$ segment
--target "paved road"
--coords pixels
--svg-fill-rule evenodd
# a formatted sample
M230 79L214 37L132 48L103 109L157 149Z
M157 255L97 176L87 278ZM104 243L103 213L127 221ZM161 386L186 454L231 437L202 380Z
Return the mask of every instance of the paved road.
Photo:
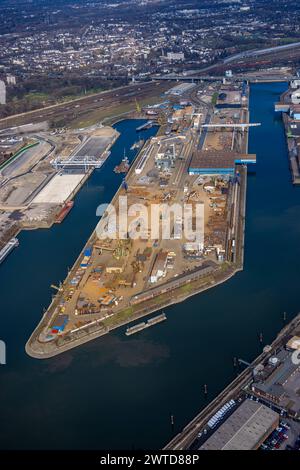
M31 158L36 154L36 152L40 151L40 144L38 144L38 145L25 151L22 153L14 160L3 169L1 173L3 177L8 177L16 173L17 170L28 162L29 163Z
M201 132L198 145L198 150L201 150L203 147L208 130L208 128L203 128L202 127ZM212 113L208 111L204 124L209 124L211 120L212 114Z

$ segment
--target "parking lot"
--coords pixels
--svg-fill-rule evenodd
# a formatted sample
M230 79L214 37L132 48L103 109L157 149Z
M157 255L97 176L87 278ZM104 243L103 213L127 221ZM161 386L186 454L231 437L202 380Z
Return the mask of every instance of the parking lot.
M288 419L283 419L280 423L278 427L274 430L268 438L262 445L259 450L300 450L300 423L298 423Z

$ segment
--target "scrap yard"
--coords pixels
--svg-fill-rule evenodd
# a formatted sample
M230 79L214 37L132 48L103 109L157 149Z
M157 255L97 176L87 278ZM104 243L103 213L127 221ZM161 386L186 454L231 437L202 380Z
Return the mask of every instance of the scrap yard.
M126 213L126 224L121 217L113 224L106 211L64 282L54 287L57 293L26 346L27 354L37 358L50 357L104 334L112 330L225 281L243 268L244 228L247 172L255 169L255 155L247 155L249 122L248 109L249 88L244 82L231 85L214 82L204 87L197 87L196 99L194 99L195 87L176 86L172 94L172 88L160 103L144 107L142 112L152 115L160 126L158 133L143 144L111 203L117 215ZM40 193L41 203L47 195L56 194L55 190ZM190 207L192 217L185 219L184 207Z

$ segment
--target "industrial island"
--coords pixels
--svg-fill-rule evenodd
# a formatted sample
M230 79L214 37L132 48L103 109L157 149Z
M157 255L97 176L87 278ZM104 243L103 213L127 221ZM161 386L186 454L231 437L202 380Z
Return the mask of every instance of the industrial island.
M61 223L73 206L73 199L95 168L100 169L110 153L110 149L119 134L116 130L104 123L111 117L118 119L130 112L131 117L135 115L137 106L133 96L142 104L151 102L170 86L153 82L128 85L116 90L102 92L6 118L0 120L0 264L18 244L17 236L20 231L51 227L55 223ZM63 126L58 127L51 124L51 120L63 123Z
M150 126L156 123L160 126L157 135L141 145L141 150L129 169L125 157L116 171L124 172L124 180L111 203L118 212L121 199L126 196L128 206L143 204L149 212L153 204L162 204L162 212L174 204L198 204L202 209L203 218L196 242L177 235L177 227L183 225L182 217L172 218L170 239L164 239L160 232L156 238L152 238L149 230L144 238L99 236L109 227L105 213L63 283L56 287L57 292L39 324L26 344L26 352L34 358L49 358L107 333L113 329L155 312L225 281L243 268L244 234L247 173L255 168L256 156L247 154L248 142L248 128L254 124L249 124L248 102L249 90L247 82L228 83L225 79L199 86L194 83L180 83L166 93L161 103L145 107L142 111L148 119L144 126ZM165 313L127 330L127 335L165 319ZM129 222L140 224L129 217Z

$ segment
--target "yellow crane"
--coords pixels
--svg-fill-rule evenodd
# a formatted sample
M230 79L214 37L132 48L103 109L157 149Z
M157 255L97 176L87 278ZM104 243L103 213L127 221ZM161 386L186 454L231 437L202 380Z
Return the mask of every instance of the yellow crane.
M135 99L135 103L137 112L140 113L141 111L141 107L136 98Z
M58 291L59 292L61 292L63 289L61 284L61 282L59 287L53 284L52 283L50 287Z

